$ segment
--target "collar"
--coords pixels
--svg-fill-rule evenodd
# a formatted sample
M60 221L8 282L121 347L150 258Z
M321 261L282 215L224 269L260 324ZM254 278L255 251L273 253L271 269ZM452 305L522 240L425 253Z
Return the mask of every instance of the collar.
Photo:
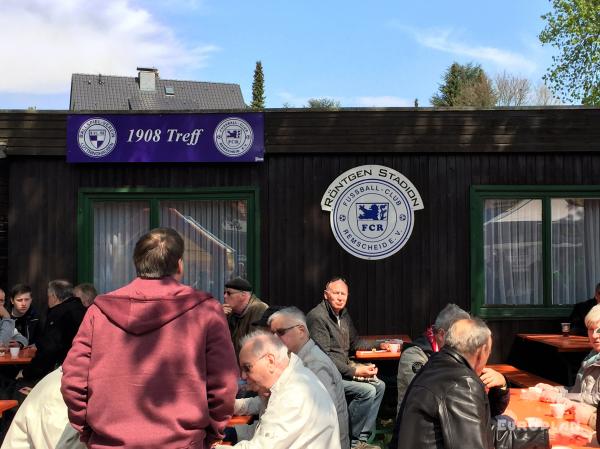
M298 352L297 355L299 358L303 360L313 349L316 345L312 338L309 338L308 340Z
M270 389L271 393L277 393L277 391L285 387L289 378L296 369L296 367L298 364L302 365L303 363L297 355L291 352L288 365L283 371L280 376Z
M337 322L339 318L340 321L344 315L347 313L345 307L340 311L339 315L335 314L329 303L326 299L323 299L323 302L326 309L330 317Z

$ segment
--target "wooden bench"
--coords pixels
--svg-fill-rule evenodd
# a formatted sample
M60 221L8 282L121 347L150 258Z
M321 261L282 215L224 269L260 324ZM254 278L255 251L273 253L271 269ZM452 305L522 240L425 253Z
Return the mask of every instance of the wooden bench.
M487 366L502 374L510 385L521 388L532 387L539 383L545 383L553 386L557 386L561 385L558 383L517 368L511 365L505 364L496 364Z
M17 406L18 402L15 400L0 400L0 417L1 417L4 411L11 409Z

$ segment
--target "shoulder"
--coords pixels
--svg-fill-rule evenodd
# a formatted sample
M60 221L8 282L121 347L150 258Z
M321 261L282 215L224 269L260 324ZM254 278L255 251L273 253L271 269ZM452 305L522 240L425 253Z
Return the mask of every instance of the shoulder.
M308 312L307 316L307 320L316 321L324 321L327 317L327 311L322 301L314 307Z

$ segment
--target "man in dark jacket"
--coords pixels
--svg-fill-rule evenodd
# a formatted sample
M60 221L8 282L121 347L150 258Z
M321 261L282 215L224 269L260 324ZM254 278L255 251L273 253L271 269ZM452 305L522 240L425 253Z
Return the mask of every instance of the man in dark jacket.
M348 412L350 419L351 444L353 448L369 449L377 446L367 444L368 439L375 429L377 414L385 391L385 383L377 378L377 368L372 364L363 365L351 362L349 358L350 351L356 351L358 335L346 307L348 296L348 285L344 279L338 277L332 279L326 284L323 301L309 312L306 318L309 331L313 339L319 346L331 359L341 374L348 405Z
M497 431L492 424L490 405L485 385L480 378L490 355L492 343L491 332L485 323L476 317L457 321L450 328L446 336L444 348L438 353L432 356L429 361L414 378L407 391L398 415L391 448L409 447L413 449L450 449L457 448L482 449L528 447L546 448L550 446L546 429L536 430L531 434L521 435L512 434L510 439L498 438Z
M597 283L595 290L595 294L593 298L582 302L576 303L569 319L571 326L571 333L575 335L587 336L587 328L585 324L585 317L594 306L600 303L600 283Z
M398 398L397 410L399 410L405 392L413 378L427 362L432 355L440 351L444 346L447 333L452 324L458 320L470 318L470 315L455 304L448 304L441 310L432 326L428 328L423 336L418 337L411 343L405 344L399 361L397 378ZM489 397L492 416L500 415L507 407L509 400L509 392L506 380L503 375L492 369L485 367L481 376L481 379L489 390Z
M85 314L86 309L78 298L73 296L73 285L65 280L54 280L49 282L47 291L49 308L44 329L36 342L37 350L31 363L23 369L22 374L25 381L33 384L52 371L64 361Z
M28 285L22 284L17 284L10 290L11 316L15 321L15 327L17 331L27 338L29 345L36 344L38 336L41 330L40 321L37 313L32 305L32 289Z

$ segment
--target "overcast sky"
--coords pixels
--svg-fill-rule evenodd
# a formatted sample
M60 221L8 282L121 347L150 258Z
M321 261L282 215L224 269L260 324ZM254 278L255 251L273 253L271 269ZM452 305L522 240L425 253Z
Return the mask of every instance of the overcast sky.
M507 0L491 2L478 0L432 0L419 2L404 0L343 1L303 0L145 0L0 0L0 109L23 109L32 106L42 109L68 109L71 73L136 76L138 66L159 68L161 78L240 83L246 103L250 103L252 78L256 60L261 60L264 66L267 107L303 106L309 98L330 97L349 107L412 106L417 97L421 106L427 106L447 67L455 61L479 63L491 76L504 71L531 79L534 84L540 81L551 61L553 49L541 46L537 37L544 25L540 15L550 10L549 0Z

